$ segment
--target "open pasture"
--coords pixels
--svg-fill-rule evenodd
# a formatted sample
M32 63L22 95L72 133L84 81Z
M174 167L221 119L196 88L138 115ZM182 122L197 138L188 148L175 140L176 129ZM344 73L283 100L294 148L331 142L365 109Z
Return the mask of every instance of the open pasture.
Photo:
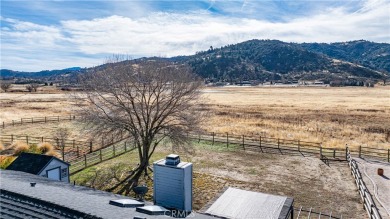
M344 148L347 143L354 150L360 145L388 149L390 142L390 86L378 86L374 88L358 87L345 87L341 88L325 87L206 87L202 91L205 98L204 107L209 113L203 126L207 132L228 133L238 135L261 135L267 137L319 142L325 147L337 147ZM0 93L0 102L1 108L0 121L8 122L24 118L71 114L78 107L67 92L57 92L41 90L36 93ZM31 131L35 125L31 123ZM27 130L22 134L29 134ZM10 133L11 129L4 132ZM42 132L46 132L42 126ZM19 130L15 126L14 130Z
M240 135L260 135L268 137L276 137L286 139L297 139L305 141L321 142L324 147L343 147L347 144L353 149L360 145L388 149L390 142L390 86L370 88L360 87L344 87L340 88L324 87L294 87L282 88L234 87L208 88L204 90L205 95L209 100L207 105L211 114L204 127L210 132L229 133Z

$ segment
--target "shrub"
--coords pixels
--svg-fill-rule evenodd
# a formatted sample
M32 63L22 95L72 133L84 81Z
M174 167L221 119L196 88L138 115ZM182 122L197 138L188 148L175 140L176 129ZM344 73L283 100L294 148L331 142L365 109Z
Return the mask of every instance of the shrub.
M42 142L44 143L40 143L38 146L38 148L42 154L45 154L49 152L54 150L53 144L52 146L51 144L47 142Z
M24 152L26 152L38 154L42 154L42 153L37 144L31 144L28 150Z
M10 147L14 149L14 151L13 155L16 156L20 155L23 152L28 152L30 148L31 147L27 144L23 142L17 142L19 141L15 142L10 146Z
M13 156L8 156L0 155L0 169L5 169L17 158Z
M57 157L57 158L62 159L61 155L57 152L53 150L50 150L52 151L47 151L49 152L45 153L45 155Z

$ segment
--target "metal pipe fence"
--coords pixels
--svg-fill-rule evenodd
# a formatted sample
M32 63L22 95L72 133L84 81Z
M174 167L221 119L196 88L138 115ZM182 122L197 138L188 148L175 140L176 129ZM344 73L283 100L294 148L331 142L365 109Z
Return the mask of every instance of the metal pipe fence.
M352 159L351 155L348 148L347 149L347 159L349 166L351 170L351 174L352 174L355 180L356 186L357 184L359 194L363 202L363 205L368 214L370 219L382 219L381 215L379 213L375 203L363 180L362 176L358 168L358 165L354 159Z

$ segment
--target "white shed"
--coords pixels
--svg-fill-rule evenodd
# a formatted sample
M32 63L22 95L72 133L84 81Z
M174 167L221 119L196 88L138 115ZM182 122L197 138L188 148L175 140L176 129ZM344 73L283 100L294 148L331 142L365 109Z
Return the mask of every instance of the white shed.
M6 168L9 170L20 171L29 173L45 177L53 180L69 182L69 168L70 164L59 159L53 156L29 153L22 153Z

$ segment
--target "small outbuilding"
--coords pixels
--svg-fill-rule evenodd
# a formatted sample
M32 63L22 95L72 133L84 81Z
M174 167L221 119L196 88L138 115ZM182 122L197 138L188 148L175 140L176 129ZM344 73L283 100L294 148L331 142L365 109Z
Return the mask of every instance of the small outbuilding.
M201 213L217 217L224 218L244 219L249 218L285 219L293 219L293 205L294 199L289 197L272 195L258 192L248 191L230 187L228 187L220 194L205 206L202 208Z
M60 181L69 182L69 168L70 164L59 159L53 156L29 153L21 153L15 160L14 162L9 165L6 169L9 170L20 171L28 173L45 177L54 180Z

